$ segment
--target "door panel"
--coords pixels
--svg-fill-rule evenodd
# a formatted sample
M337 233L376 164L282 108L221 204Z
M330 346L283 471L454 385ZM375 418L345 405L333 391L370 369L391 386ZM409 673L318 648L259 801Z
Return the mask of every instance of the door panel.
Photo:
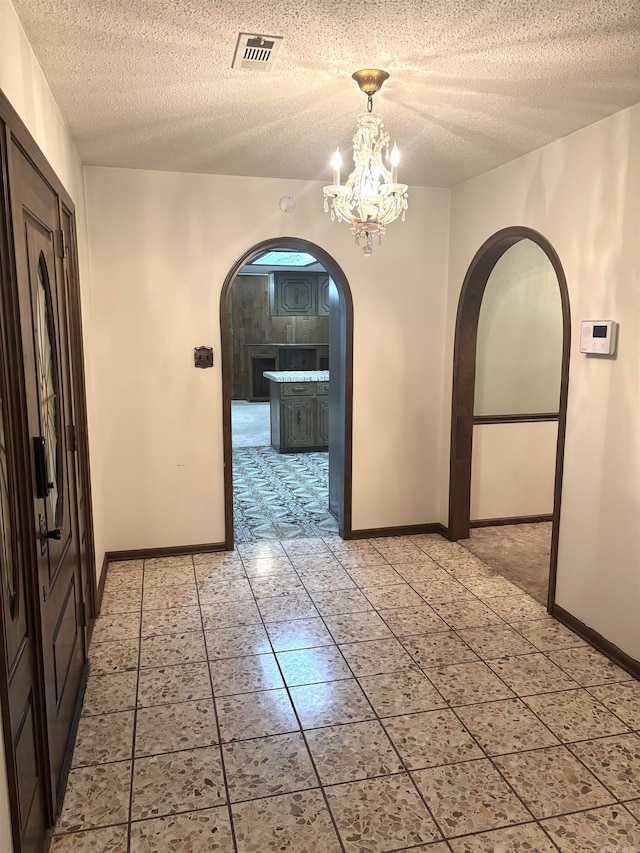
M68 743L85 668L84 632L78 620L83 597L78 536L74 452L67 439L74 432L66 317L67 311L62 259L56 256L56 242L59 238L59 213L57 196L33 168L18 147L13 145L9 158L15 252L28 430L32 449L33 526L41 635L48 759L50 780L51 818L59 811ZM45 457L38 465L39 452Z

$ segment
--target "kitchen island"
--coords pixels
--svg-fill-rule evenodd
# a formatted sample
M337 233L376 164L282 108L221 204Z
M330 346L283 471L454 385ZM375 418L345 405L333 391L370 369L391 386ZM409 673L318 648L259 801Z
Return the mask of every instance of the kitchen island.
M270 382L270 411L271 445L280 453L328 451L329 405L329 371L264 371L262 376Z

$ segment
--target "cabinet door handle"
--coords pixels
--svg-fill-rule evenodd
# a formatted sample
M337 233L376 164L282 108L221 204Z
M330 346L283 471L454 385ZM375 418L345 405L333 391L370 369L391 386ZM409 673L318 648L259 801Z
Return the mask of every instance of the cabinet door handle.
M301 411L299 407L297 410L297 422L299 426L301 423Z

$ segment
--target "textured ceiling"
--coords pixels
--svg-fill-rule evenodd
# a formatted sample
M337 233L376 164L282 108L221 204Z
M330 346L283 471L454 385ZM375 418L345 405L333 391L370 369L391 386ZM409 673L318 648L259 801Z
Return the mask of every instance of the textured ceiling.
M412 185L452 186L640 101L640 2L634 0L310 0L37 0L12 0L83 159L88 164L224 174L329 180L329 158L339 142L344 155L350 148L357 113L365 109L366 100L349 75L362 67L380 67L392 75L373 102L402 151L400 179ZM238 32L285 36L271 73L230 69Z

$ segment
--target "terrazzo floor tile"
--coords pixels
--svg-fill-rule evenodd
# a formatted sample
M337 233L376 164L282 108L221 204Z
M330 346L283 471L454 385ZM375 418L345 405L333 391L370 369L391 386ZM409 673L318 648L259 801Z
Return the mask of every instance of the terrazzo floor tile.
M217 700L216 707L221 739L223 743L297 731L299 726L288 695L285 689L272 690L222 697Z
M321 537L305 537L281 543L287 555L304 554L311 554L328 553L331 551Z
M411 583L415 589L423 599L431 604L460 601L477 601L471 592L470 592L461 584L450 576L445 580L435 580L431 579L423 580L415 580Z
M406 670L378 675L363 677L359 679L361 686L376 712L380 717L384 717L444 708L446 703L423 672L417 666Z
M432 580L437 581L445 581L450 579L450 575L435 562L424 554L419 562L403 563L395 563L391 564L393 569L406 581L410 583Z
M507 622L517 626L523 621L528 621L537 620L546 615L546 609L527 594L518 595L500 596L486 599L486 604Z
M99 715L82 717L79 723L72 760L72 767L74 767L126 760L131 758L132 754L134 715L134 711L126 711Z
M410 714L384 719L384 726L408 769L413 770L483 757L480 749L452 711L448 710L436 710L428 712Z
M319 617L297 620L293 620L267 624L266 629L274 651L290 651L334 644L333 638L327 629L323 620Z
M100 675L137 670L139 658L139 640L121 640L91 644L89 651L89 657L92 675Z
M245 656L239 658L227 659L210 662L210 670L215 698L223 696L280 688L284 686L275 658L273 654Z
M252 625L234 626L205 632L205 639L208 658L213 660L260 654L271 652L271 645L266 631L263 625Z
M180 812L213 807L226 802L223 773L219 747L210 747L157 755L136 759L131 808L131 820L138 820Z
M388 565L387 561L378 551L364 551L360 552L337 552L337 558L342 566L348 571L354 569L379 565Z
M356 585L344 569L339 568L304 574L301 573L301 581L308 593L319 592L335 591L347 589L355 589Z
M640 823L640 799L630 801L624 803L625 807L630 813L636 817Z
M257 559L262 559L268 557L285 557L286 553L280 542L276 541L266 541L253 543L239 544L236 549L244 563L246 558L250 560Z
M458 596L456 600L439 603L426 598L438 615L453 629L458 629L498 624L503 624L503 620L485 604L477 600L460 601Z
M333 571L340 572L344 571L338 558L331 553L319 555L294 555L290 557L291 564L298 573L300 577L305 577L326 571Z
M449 632L449 627L433 610L430 606L425 604L415 608L404 608L379 611L379 615L395 635L401 637L419 634L441 632Z
M194 564L192 555L182 555L166 557L157 557L144 560L144 566L145 572L152 572L155 570L167 570L171 569L175 570L192 571Z
M147 707L155 705L170 704L195 700L210 699L212 695L209 671L206 661L178 666L171 666L141 670L139 677L138 690L138 707Z
M138 676L136 671L112 674L103 676L91 674L88 679L82 707L82 715L87 716L131 710L135 708L136 698L136 691Z
M229 601L253 600L253 593L248 579L243 578L232 581L217 582L213 581L208 584L198 586L198 596L201 604L214 604Z
M492 659L487 663L493 670L517 695L524 696L541 693L576 688L576 682L564 673L543 654L534 653L523 655Z
M223 582L232 582L238 580L245 580L247 575L241 561L237 563L231 563L226 565L204 566L196 568L196 580L198 588L205 590L218 583Z
M277 596L258 600L259 610L265 622L274 622L308 618L318 616L318 612L312 600L306 592L300 592L294 595Z
M144 578L144 587L145 591L164 586L174 586L178 585L193 590L195 586L195 577L193 567L186 569L167 567L150 570L145 569Z
M242 559L237 551L222 551L216 552L193 554L193 563L197 572L201 568L216 568L231 565L242 565Z
M551 651L547 654L553 661L582 686L594 686L612 682L632 681L632 676L591 647L582 647Z
M322 616L328 616L373 610L372 606L363 593L357 589L351 590L342 590L338 596L333 591L317 592L310 593L315 605Z
M507 579L499 575L491 577L466 577L462 582L465 587L475 595L482 600L493 598L500 596L521 595L521 590Z
M200 611L198 607L188 607L186 608L174 608L151 610L144 610L142 614L141 637L148 637L163 634L175 634L187 632L196 632L201 630L201 622Z
M260 577L251 579L250 586L252 592L256 599L271 597L286 594L290 591L296 589L303 590L303 585L299 578L294 578L287 574L283 575L275 575L267 577Z
M558 740L521 700L514 699L457 708L457 714L462 720L464 724L488 755L497 755L559 744Z
M306 738L322 784L329 785L400 772L404 769L383 728L378 721L373 720L306 731Z
M489 668L483 661L459 664L436 668L429 670L429 678L448 704L452 706L457 706L485 702L513 697L513 693Z
M323 797L319 790L315 789L232 805L232 816L238 853L266 853L286 850L297 853L341 853L341 847Z
M597 807L613 802L613 797L583 765L563 746L559 746L500 756L493 759L498 768L535 817L539 819Z
M423 555L422 550L415 544L407 541L405 537L398 537L396 541L384 541L384 539L377 539L373 540L373 544L377 551L383 555L389 562L409 562L412 560L420 560Z
M640 730L640 682L634 680L615 684L610 684L588 688L588 691L632 729Z
M423 635L408 636L402 638L402 643L415 662L424 669L449 664L477 661L478 657L454 631L447 631Z
M393 636L391 631L381 617L375 611L366 611L364 612L325 617L325 623L337 643L344 643L388 638Z
M375 640L345 644L339 647L354 674L358 677L398 671L412 668L414 664L412 658L397 638Z
M128 826L125 824L102 829L92 830L53 837L48 853L107 853L127 853L128 847Z
M109 577L116 573L123 571L129 574L134 575L141 573L144 563L142 559L138 560L132 560L112 561L108 563Z
M139 611L142 604L142 590L122 588L118 589L110 590L104 594L101 605L101 615L122 614Z
M56 826L56 832L68 832L126 822L128 817L131 776L131 761L124 761L70 770L63 808Z
M202 624L205 631L228 627L236 625L262 624L262 619L255 602L247 601L231 602L223 604L209 604L201 606Z
M227 744L222 747L223 757L231 801L235 802L271 796L316 787L319 783L301 733L289 733Z
M640 848L640 825L627 810L619 806L589 810L579 814L572 814L543 821L542 825L563 853L636 853Z
M619 800L633 799L640 797L640 737L636 734L626 734L592 740L571 744L569 748Z
M375 586L370 586L362 587L362 591L371 604L377 609L388 609L410 607L417 607L423 605L423 600L419 594L408 584L402 582L391 585Z
M227 807L217 807L188 813L177 814L133 823L131 829L131 840L130 853L206 853L233 853L234 849Z
M441 839L440 833L407 773L332 786L326 789L328 803L347 853L360 853L365 850L371 853L386 853L408 844L415 845Z
M611 735L628 731L625 725L584 689L578 689L556 693L549 693L525 698L525 702L562 742L570 742Z
M142 638L140 645L140 668L158 667L199 662L207 659L203 635L201 631L184 633L156 635L149 637Z
M284 678L285 682L289 687L315 683L332 681L351 677L351 671L337 648L332 646L324 646L315 648L283 652L278 652L276 656Z
M350 569L348 573L350 577L358 587L374 587L378 586L402 584L404 579L390 566L383 564L368 566Z
M530 821L532 816L509 787L503 778L487 759L479 760L415 771L413 778L427 805L447 838L495 829L503 826Z
M493 658L530 653L535 653L537 649L510 626L505 624L486 627L463 629L457 632L467 644L485 660Z
M181 584L174 584L148 588L145 588L142 606L143 610L152 609L166 609L192 607L198 605L198 597L195 585L191 586L185 586Z
M557 649L572 648L586 645L585 641L564 626L555 621L546 620L525 622L518 625L518 631L527 638L527 640L539 650L546 652Z
M92 638L92 643L98 643L102 641L132 639L137 639L140 634L140 612L127 614L126 618L123 618L123 614L112 614L102 615L96 620L93 631Z
M242 561L245 572L250 579L256 577L267 577L282 572L290 576L293 569L292 563L285 554L279 556L256 558L247 558Z
M137 718L135 752L136 757L214 745L217 741L216 719L212 700L198 700L198 701L178 703L138 709Z
M506 828L453 840L450 845L454 853L496 853L500 851L506 853L557 853L557 849L550 841L548 837L537 824L530 823L523 825Z
M360 721L374 718L374 713L362 690L355 679L344 680L321 683L291 688L290 693L303 729L307 729Z

